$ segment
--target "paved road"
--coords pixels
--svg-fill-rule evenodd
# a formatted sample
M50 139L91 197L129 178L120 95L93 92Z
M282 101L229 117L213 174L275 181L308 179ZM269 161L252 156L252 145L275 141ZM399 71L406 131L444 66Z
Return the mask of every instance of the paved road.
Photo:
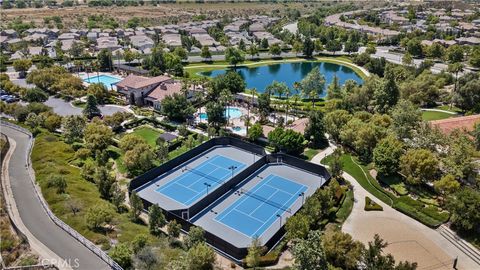
M106 263L55 224L46 214L34 192L30 176L26 168L26 162L28 153L29 137L23 133L2 125L0 131L16 142L16 147L11 157L8 168L12 191L21 219L30 232L47 247L67 262L70 262L70 266L75 269L95 270L110 269Z
M378 234L390 244L384 251L393 254L397 262L406 260L414 262L418 262L418 269L430 270L437 269L447 270L452 268L454 258L458 257L459 260L457 269L469 270L480 269L480 265L469 256L475 256L475 249L470 245L459 239L453 241L444 236L446 230L450 234L450 238L458 237L450 229L443 227L442 230L435 230L430 228L394 209L376 198L366 190L350 175L344 172L342 176L352 184L354 193L354 205L351 213L343 225L342 230L352 235L353 238L366 244L373 239L374 234ZM383 211L364 211L365 199L367 195L383 207ZM336 146L331 143L328 148L313 157L311 162L318 163L324 158L332 153Z
M45 103L46 106L52 107L54 112L62 116L77 115L82 115L82 108L76 107L69 103L61 99L50 97ZM102 113L102 115L111 115L117 112L128 112L129 110L120 106L112 105L100 105L98 106Z

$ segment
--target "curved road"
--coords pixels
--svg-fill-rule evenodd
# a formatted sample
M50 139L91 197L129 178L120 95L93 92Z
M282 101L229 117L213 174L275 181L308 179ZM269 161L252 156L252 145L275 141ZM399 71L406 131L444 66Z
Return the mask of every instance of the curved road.
M59 227L47 216L36 195L26 166L26 161L28 157L28 149L30 138L25 134L6 126L0 125L1 132L16 142L16 146L8 164L9 177L12 191L20 217L29 232L49 249L66 261L59 264L69 263L70 267L74 269L96 270L111 269L107 264L66 232ZM51 263L58 264L58 262L48 262Z

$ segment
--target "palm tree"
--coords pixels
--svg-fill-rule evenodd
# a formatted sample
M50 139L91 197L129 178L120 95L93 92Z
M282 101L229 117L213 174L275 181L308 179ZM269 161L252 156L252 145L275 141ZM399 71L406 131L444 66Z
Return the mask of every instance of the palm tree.
M225 128L226 127L227 127L229 123L230 117L228 110L230 102L233 100L233 97L230 91L228 90L224 90L221 92L220 99L220 100L225 107L225 111L227 119Z
M79 60L74 60L74 61L73 63L77 72L78 77L79 76L80 68L82 64L83 63Z

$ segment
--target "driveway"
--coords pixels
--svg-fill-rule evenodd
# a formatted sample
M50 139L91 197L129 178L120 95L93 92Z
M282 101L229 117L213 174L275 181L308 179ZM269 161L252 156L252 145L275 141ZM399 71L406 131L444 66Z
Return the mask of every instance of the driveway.
M394 209L381 201L364 189L352 176L347 173L343 173L343 177L350 182L353 187L354 195L354 204L352 212L343 225L342 230L352 235L353 238L360 241L365 244L372 240L375 234L379 234L381 238L387 241L390 245L384 251L390 253L394 256L397 262L406 260L418 263L418 269L430 270L437 269L452 269L453 261L458 256L458 262L457 269L462 269L469 270L480 269L480 265L475 262L465 253L465 249L461 250L448 239L444 235L444 230L448 230L451 235L455 233L443 226L437 230L432 229ZM383 211L364 211L365 196L368 196L383 207ZM322 159L331 154L337 146L330 144L329 147L312 158L312 162L319 163ZM463 242L462 245L469 245Z
M30 138L25 134L9 127L2 125L0 131L14 141L16 146L8 163L8 173L12 192L20 218L25 226L33 236L51 251L64 260L64 262L52 262L44 261L43 263L63 264L66 263L73 269L99 269L110 269L108 265L88 249L59 227L48 217L35 193L27 166L26 162L29 154L29 144Z
M58 98L50 97L44 104L50 107L52 107L54 112L62 116L77 115L82 115L82 108L76 107L70 103ZM98 107L101 111L103 115L111 115L117 112L132 112L127 108L122 106L114 105L99 105Z

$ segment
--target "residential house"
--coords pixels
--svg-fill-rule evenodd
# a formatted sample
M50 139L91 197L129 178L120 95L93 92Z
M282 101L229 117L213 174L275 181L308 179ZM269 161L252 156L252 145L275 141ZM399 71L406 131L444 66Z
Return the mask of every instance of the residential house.
M99 37L97 40L97 44L96 49L99 51L103 49L106 49L110 51L114 51L121 48L122 46L119 45L116 37L111 37L107 36L109 37Z
M154 44L154 41L150 38L144 35L134 35L129 37L131 43L133 47L134 47L141 51L146 51L144 50L149 49L153 48Z
M181 35L179 34L164 34L162 37L162 39L167 46L172 47L178 47L182 46L181 37Z
M121 81L116 84L117 91L125 96L126 99L129 104L143 105L146 104L145 98L156 88L163 84L173 84L174 82L172 78L167 76L146 77L130 74L125 78ZM156 94L150 98L152 99L156 96L160 96L160 94ZM153 105L153 101L150 100L146 103L149 104L148 102Z

